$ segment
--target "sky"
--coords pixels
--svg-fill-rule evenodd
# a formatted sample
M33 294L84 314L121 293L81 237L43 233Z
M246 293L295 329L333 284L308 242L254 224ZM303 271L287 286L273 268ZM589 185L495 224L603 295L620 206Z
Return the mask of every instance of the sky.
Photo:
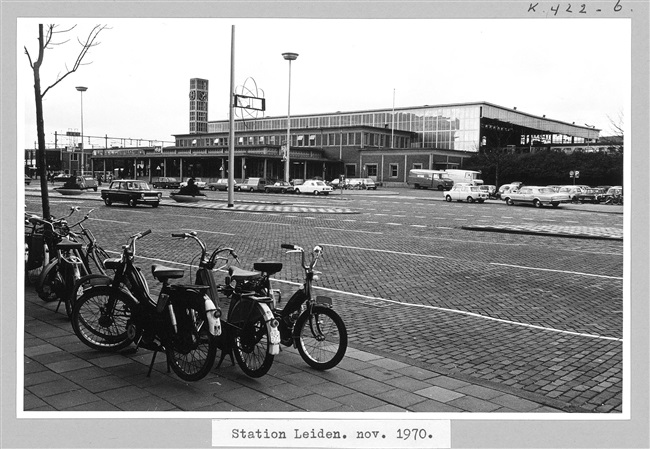
M611 119L618 123L625 110L630 95L630 22L622 19L364 19L109 19L18 19L18 122L23 124L24 148L35 148L36 134L33 79L25 48L35 60L37 53L38 23L56 23L60 31L76 26L70 31L56 36L59 44L46 51L41 74L42 87L48 86L73 63L80 49L77 39L84 40L94 24L108 25L84 60L84 65L48 92L44 98L44 117L47 143L54 143L54 133L81 129L81 95L74 87L85 86L89 89L83 95L83 135L173 142L173 134L189 133L189 80L195 77L209 79L209 121L228 119L232 28L234 24L234 85L252 87L251 78L266 101L265 116L287 116L289 64L281 55L286 51L300 54L291 64L291 115L485 101L540 116L602 129L601 135L612 135ZM101 140L91 139L91 144L100 145Z

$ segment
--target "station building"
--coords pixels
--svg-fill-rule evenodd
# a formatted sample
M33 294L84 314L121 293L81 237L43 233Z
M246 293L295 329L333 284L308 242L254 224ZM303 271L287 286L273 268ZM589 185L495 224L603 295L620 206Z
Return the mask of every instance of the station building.
M463 161L485 148L501 148L516 151L533 151L546 148L562 151L566 149L587 148L598 150L599 130L528 113L486 102L478 102L342 112L294 115L290 116L290 179L321 177L328 181L342 174L348 177L369 177L385 185L403 185L411 168L463 168ZM190 80L189 101L189 133L174 134L175 145L145 148L109 148L92 150L92 170L117 173L151 180L159 176L186 177L192 176L213 180L227 176L229 149L229 120L208 121L209 80L195 78ZM272 179L284 179L284 151L287 135L287 116L240 119L235 120L235 178L261 177Z

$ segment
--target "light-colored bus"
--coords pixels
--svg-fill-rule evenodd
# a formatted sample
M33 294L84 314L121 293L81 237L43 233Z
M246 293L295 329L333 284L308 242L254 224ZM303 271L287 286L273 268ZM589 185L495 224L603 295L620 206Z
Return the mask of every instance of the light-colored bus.
M411 188L420 189L432 189L440 191L449 190L453 187L454 182L446 175L445 171L424 169L410 169L408 176L407 183Z
M452 180L455 184L462 183L466 183L477 186L481 185L485 182L480 178L481 176L481 171L466 170L460 169L445 169L446 176Z

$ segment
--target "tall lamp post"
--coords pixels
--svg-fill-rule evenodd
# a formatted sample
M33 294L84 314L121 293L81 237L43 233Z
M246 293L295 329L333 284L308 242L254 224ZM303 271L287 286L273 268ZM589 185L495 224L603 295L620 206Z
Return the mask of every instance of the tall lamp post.
M282 54L285 60L289 60L289 73L288 102L287 125L287 137L286 141L285 164L285 172L284 181L289 183L290 161L290 108L291 86L291 61L296 60L299 54L290 52L287 52Z
M81 148L80 146L81 154L81 173L83 176L85 167L84 148L83 138L84 134L83 129L83 92L87 91L87 87L81 86L76 86L76 90L80 92L81 100Z

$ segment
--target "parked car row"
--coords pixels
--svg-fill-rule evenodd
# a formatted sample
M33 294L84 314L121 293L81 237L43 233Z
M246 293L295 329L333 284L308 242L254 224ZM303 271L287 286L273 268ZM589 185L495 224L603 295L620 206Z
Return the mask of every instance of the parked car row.
M554 193L561 194L570 197L568 202L581 203L596 203L604 202L614 197L622 197L622 186L604 186L592 187L585 185L560 185L538 186L524 186L520 181L508 184L502 185L496 193L496 197L505 200L513 197L517 198L517 194L525 187L533 187L536 189L544 188L549 189ZM543 193L549 193L546 189ZM526 190L527 194L531 192ZM544 204L543 200L540 204ZM567 202L562 200L561 202Z

